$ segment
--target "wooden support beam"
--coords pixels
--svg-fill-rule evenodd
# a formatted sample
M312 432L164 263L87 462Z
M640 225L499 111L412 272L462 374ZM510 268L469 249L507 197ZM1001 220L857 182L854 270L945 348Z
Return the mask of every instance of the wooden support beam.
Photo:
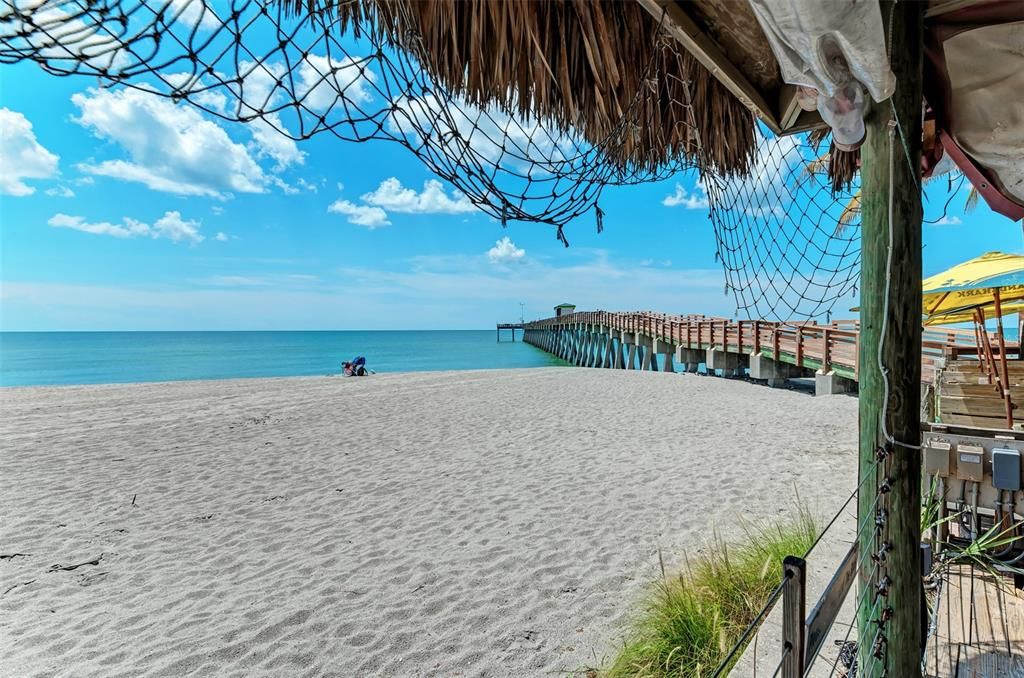
M868 525L859 541L862 554L859 577L864 594L858 607L859 678L920 678L922 634L920 542L921 487L920 416L921 348L921 237L922 207L919 183L922 134L923 3L885 1L881 6L883 18L894 17L887 33L892 36L891 67L898 85L891 100L872 106L866 119L867 135L862 150L862 211L861 326L859 350L860 474L865 481L858 497L858 525ZM888 492L880 491L884 473L876 473L876 454L880 448L888 452ZM878 507L885 509L883 528L873 532ZM881 567L872 560L883 548L887 549ZM888 399L880 361L887 372ZM883 425L896 444L890 444L883 434ZM883 581L885 594L875 595Z
M715 41L705 33L675 0L636 0L660 23L664 17L663 28L685 49L689 52L717 79L767 126L776 134L780 134L783 130L778 121L773 107L769 105L762 94L722 51Z

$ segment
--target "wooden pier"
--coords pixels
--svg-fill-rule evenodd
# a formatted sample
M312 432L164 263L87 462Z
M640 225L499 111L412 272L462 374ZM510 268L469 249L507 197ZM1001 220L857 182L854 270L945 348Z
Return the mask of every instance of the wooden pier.
M932 609L924 661L924 675L928 678L1018 678L1024 675L1024 593L1014 587L1012 580L969 565L952 564L943 571L933 595Z
M859 321L839 320L823 325L810 322L786 323L761 320L737 320L699 315L671 315L652 312L615 312L596 311L570 313L523 324L524 340L579 366L650 370L674 370L673 359L693 372L701 362L726 376L737 376L747 367L752 378L765 380L773 385L794 377L821 377L824 389L843 388L850 389L859 379L858 355L860 343ZM933 384L949 355L976 352L976 335L972 330L924 328L921 352L923 384Z
M525 323L520 322L518 323L497 323L496 328L496 338L498 343L502 342L501 334L502 330L511 330L511 341L514 343L516 339L516 330L524 330Z

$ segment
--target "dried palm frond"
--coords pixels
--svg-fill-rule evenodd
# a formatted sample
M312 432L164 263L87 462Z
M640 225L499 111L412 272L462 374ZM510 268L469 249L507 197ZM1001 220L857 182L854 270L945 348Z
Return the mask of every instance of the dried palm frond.
M835 233L835 237L841 237L844 233L847 227L860 215L861 209L861 192L859 189L852 197L843 210L837 222Z
M276 0L292 11L337 16L343 28L365 22L386 42L415 56L435 81L469 103L481 107L497 107L526 119L539 119L563 131L573 129L602 148L618 165L654 168L685 160L725 174L746 174L756 153L756 126L751 112L687 52L665 38L658 21L636 2L591 2L587 0L528 1L464 0Z
M806 164L804 168L804 174L809 176L827 171L830 164L831 153L826 152Z
M975 186L972 185L969 190L964 207L964 211L967 212L973 211L977 206L979 202L980 194Z
M837 150L833 143L830 150L831 161L829 165L829 177L833 194L851 189L860 165L860 149L852 151Z
M817 152L822 141L828 138L831 132L830 128L822 126L812 129L808 134L808 141L815 152Z

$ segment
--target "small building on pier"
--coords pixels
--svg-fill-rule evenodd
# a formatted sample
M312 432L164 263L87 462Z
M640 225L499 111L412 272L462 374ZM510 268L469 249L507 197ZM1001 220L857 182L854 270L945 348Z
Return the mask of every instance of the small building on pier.
M574 312L576 307L574 304L564 303L554 306L555 316L558 317L565 315L570 314Z

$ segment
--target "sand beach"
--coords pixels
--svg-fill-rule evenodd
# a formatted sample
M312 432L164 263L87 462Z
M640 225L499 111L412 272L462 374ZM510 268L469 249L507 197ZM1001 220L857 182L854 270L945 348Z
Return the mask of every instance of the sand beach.
M0 390L0 674L14 676L553 676L598 665L615 651L645 590L659 575L659 550L668 568L677 568L717 531L729 537L743 533L738 520L779 516L792 509L795 491L820 516L831 515L856 484L857 401L845 396L819 398L741 381L687 375L564 368L376 375L369 379L295 378Z

